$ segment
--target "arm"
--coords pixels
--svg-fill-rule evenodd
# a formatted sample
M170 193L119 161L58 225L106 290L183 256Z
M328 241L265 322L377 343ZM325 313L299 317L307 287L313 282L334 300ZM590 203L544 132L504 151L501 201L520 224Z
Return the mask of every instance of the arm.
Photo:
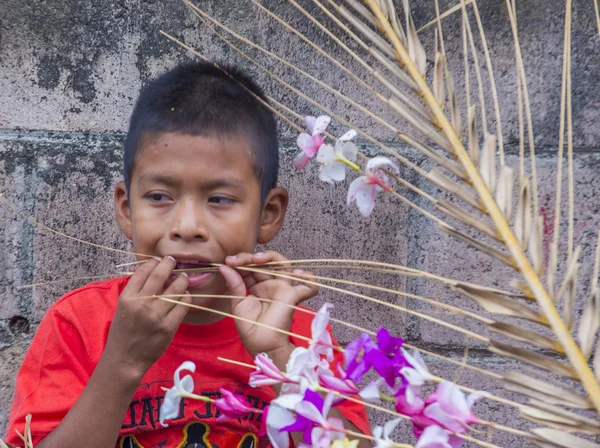
M232 301L232 314L290 332L294 309L288 305L296 305L318 293L318 287L301 283L294 286L291 280L279 278L268 275L241 271L241 275L231 267L251 264L262 264L273 261L287 261L287 259L275 252L270 251L263 254L239 254L234 258L230 257L226 260L227 266L220 268L232 295L245 296L247 290L252 294L245 299ZM236 325L244 344L252 357L265 352L273 361L280 371L285 371L287 361L295 346L290 342L288 335L260 326L236 320ZM361 433L338 409L332 408L329 415L341 419L345 429ZM300 278L311 279L312 272L295 272L294 275ZM372 448L372 443L366 439L360 439L359 448ZM293 433L292 437L297 447L301 439L301 434ZM251 296L271 299L271 303L258 301ZM278 395L281 387L276 384L275 391ZM293 273L283 271L287 274Z
M132 277L119 299L116 313L109 332L106 348L87 385L75 404L56 428L38 444L35 448L59 448L81 446L92 448L112 448L115 444L129 404L144 374L166 349L187 312L187 308L147 297L159 294L184 294L189 281L186 276L180 275L168 285L168 281L176 261L167 257L161 261L151 260L143 264ZM185 296L180 301L190 304L190 298Z

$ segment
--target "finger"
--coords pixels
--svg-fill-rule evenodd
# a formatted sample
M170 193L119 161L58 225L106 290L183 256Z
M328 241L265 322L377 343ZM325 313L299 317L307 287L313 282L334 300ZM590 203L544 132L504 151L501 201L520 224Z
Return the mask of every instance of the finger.
M253 254L249 253L238 253L238 254L227 256L225 260L225 264L231 267L243 266L244 265L252 264L253 262L252 260Z
M140 292L147 280L150 275L156 266L158 266L160 259L152 259L139 266L131 277L125 288L123 292L125 297L130 294L136 294Z
M263 253L258 253L254 254L253 258L253 262L257 264L263 264L270 263L268 267L280 267L275 271L287 274L291 273L290 264L288 259L279 253L275 251L267 251ZM292 280L282 277L277 277L282 280L287 281L291 284ZM258 274L265 276L268 274ZM278 264L274 264L274 262Z
M294 278L305 280L312 283L301 283L293 287L296 294L296 300L295 304L298 304L314 296L318 293L319 289L318 283L316 278L314 274L310 271L305 271L298 269L293 271Z
M173 304L173 306L165 318L166 322L171 328L178 327L183 321L185 317L191 308L184 304L191 304L193 300L189 292L185 291L185 292L178 300L179 304Z
M160 293L159 296L180 295L185 294L187 289L189 285L189 279L186 273L182 273L177 275L176 279L166 288L164 292ZM177 306L175 303L166 301L160 301L162 305L161 306L161 312L165 315L169 313L173 308ZM171 299L176 300L180 300L181 297L168 297Z
M176 266L176 262L174 258L170 256L167 256L162 259L160 263L156 266L148 277L140 292L147 295L161 294L165 289L165 285Z
M224 278L226 283L226 286L230 295L245 297L247 293L247 289L244 280L236 270L228 266L220 266L219 270L221 274Z

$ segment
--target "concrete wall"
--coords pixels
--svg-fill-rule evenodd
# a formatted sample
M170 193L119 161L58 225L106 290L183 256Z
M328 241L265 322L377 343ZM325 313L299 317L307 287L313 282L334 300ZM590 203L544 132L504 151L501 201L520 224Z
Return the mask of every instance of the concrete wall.
M0 188L20 211L51 228L82 239L117 248L129 247L113 221L112 190L120 176L121 146L128 118L141 85L177 62L194 57L157 33L162 29L186 41L208 57L245 66L274 98L281 100L301 114L318 114L315 108L261 73L227 48L178 1L144 2L121 0L27 2L4 0L0 5ZM346 185L329 186L319 182L315 166L299 174L290 165L295 153L295 131L281 124L281 183L291 190L291 205L284 231L270 246L292 258L362 258L398 263L453 278L508 288L514 273L439 232L428 221L394 199L383 197L369 220L345 205ZM30 289L16 289L21 284L116 272L114 265L129 259L118 254L96 249L35 228L5 207L0 207L0 245L3 255L0 262L0 437L8 417L15 375L30 340L46 309L63 293L84 283L72 281ZM591 259L599 222L600 155L598 151L600 91L597 87L600 50L591 1L574 1L573 74L573 103L576 180L576 244L583 244L582 289L587 288L592 269ZM551 2L532 0L518 3L521 39L528 77L536 137L541 211L545 219L545 249L551 239L562 46L561 7ZM265 47L306 68L319 79L346 93L403 130L407 127L357 85L259 11L248 1L202 2L204 8L220 20ZM335 316L371 329L385 325L417 345L460 360L468 347L470 363L505 372L514 364L490 355L479 343L427 321L374 304L324 291L311 304L316 307L327 298L336 305ZM518 164L518 128L512 40L504 1L484 1L480 7L497 78L509 164ZM317 98L361 129L365 129L427 169L428 163L394 141L392 133L306 80L253 52L250 53L312 98ZM343 276L439 299L472 310L478 310L471 302L443 289L438 283L349 272ZM372 84L368 75L321 32L317 30L286 1L263 2ZM432 309L420 302L378 294L385 299L487 335L487 330L458 316ZM460 14L446 19L444 30L452 68L461 74ZM515 412L500 406L483 404L482 417L518 425ZM434 18L433 0L414 1L415 21L418 26ZM496 393L502 386L478 375L464 374L462 383ZM433 372L456 379L456 367L429 359ZM442 193L406 169L402 174L438 198ZM492 441L504 447L516 442L515 437L496 432ZM341 342L349 342L357 333L343 327L335 328ZM423 33L425 44L432 48L433 30ZM462 74L454 79L460 92L465 90ZM487 113L491 115L491 93L486 86ZM305 0L307 9L323 20L315 6ZM387 420L383 414L373 414L374 423ZM430 211L432 206L404 192ZM443 11L456 2L440 1ZM363 143L361 148L370 153L376 149ZM345 128L335 122L334 133ZM355 44L350 46L364 56Z

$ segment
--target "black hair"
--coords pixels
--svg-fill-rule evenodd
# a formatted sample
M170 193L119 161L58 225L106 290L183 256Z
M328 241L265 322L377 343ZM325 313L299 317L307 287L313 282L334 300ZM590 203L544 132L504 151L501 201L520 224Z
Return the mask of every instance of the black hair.
M143 88L138 98L130 120L129 130L124 145L124 178L128 193L137 155L149 139L153 138L162 133L173 132L191 135L224 137L229 136L241 136L250 139L253 155L253 165L261 186L261 197L263 201L270 190L277 185L279 157L276 122L270 110L256 98L256 96L266 102L266 97L260 88L246 75L236 67L225 66L221 69L212 64L204 62L193 62L178 65L155 79Z

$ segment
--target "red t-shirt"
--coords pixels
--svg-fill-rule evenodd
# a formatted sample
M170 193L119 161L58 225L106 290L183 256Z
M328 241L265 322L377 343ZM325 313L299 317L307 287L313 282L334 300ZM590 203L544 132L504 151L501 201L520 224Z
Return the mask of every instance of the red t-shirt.
M202 325L181 324L171 344L166 351L146 373L137 389L123 422L117 446L126 448L175 447L195 446L200 447L264 447L270 445L267 437L259 438L260 416L254 413L244 419L216 421L217 412L213 404L189 399L182 400L178 419L167 421L169 428L162 428L159 422L159 409L165 394L161 387L169 388L173 386L173 373L182 362L189 360L196 363L196 372L192 374L195 386L194 393L218 399L220 387L243 394L254 407L264 408L275 396L271 387L252 388L247 385L251 369L216 360L218 356L249 363L254 362L240 340L232 318L226 318L212 324ZM7 432L7 442L17 445L21 443L16 435L15 428L23 432L26 414L32 414L31 428L34 445L56 428L83 391L102 354L119 297L129 278L124 277L90 284L65 295L50 308L40 325L17 376L15 394ZM348 402L339 407L347 419L363 432L369 433L369 426L365 408L360 405ZM310 326L313 316L307 313L295 312L291 328L292 332L310 337ZM306 346L306 342L292 337L291 341L298 346ZM341 354L337 353L335 363L341 360Z

